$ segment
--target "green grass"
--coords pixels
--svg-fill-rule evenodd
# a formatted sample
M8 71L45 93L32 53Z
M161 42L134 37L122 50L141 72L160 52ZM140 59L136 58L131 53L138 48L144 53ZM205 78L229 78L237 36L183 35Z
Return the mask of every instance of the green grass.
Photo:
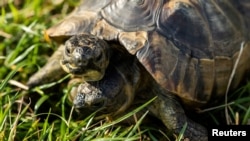
M63 18L66 14L70 12L77 3L73 0L63 1L58 0L57 3L53 3L48 0L8 0L0 2L1 13L0 20L0 107L0 141L23 140L35 141L40 140L63 141L80 139L85 140L113 140L117 141L122 140L157 140L158 136L153 133L162 135L164 139L168 140L164 132L154 127L148 127L141 124L144 118L144 115L135 125L123 126L117 123L131 116L146 105L143 105L130 113L112 122L107 122L104 120L98 121L94 121L95 113L81 119L83 120L76 119L67 98L68 90L66 86L67 82L67 77L53 84L59 89L57 89L51 85L46 85L36 88L31 91L27 91L25 85L29 77L41 67L45 64L47 59L54 51L57 47L55 43L50 44L46 42L43 37L43 31ZM250 84L248 84L229 96L229 103L233 103L228 108L232 122L239 121L239 124L248 124L250 116ZM224 124L225 118L223 100L221 103L222 106L201 114L200 117L209 121L214 124Z

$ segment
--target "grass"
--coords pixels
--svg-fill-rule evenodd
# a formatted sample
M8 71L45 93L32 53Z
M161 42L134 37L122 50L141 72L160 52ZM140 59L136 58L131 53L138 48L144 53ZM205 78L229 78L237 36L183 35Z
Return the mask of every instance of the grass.
M66 86L67 82L67 78L63 78L52 85L44 85L27 92L25 85L29 77L41 67L45 64L47 59L57 47L56 44L50 44L44 41L43 35L43 31L60 20L78 3L73 0L64 1L58 0L53 3L48 0L4 0L0 2L1 13L0 20L0 107L0 141L23 140L53 140L64 141L81 139L82 140L118 140L158 140L158 136L153 133L162 135L166 141L168 139L163 132L152 126L143 126L141 122L144 120L144 116L135 124L127 126L118 125L118 123L135 114L138 110L142 109L145 105L142 106L112 122L107 122L104 120L98 121L94 121L95 113L83 118L82 120L76 120L71 107L67 99L68 90ZM246 86L239 88L236 92L229 95L229 102L228 110L233 124L249 124L250 114L250 82ZM222 100L221 106L211 110L205 111L198 116L203 120L205 119L211 121L208 123L219 124L225 124L225 116L224 111L225 107ZM145 111L145 116L148 114Z

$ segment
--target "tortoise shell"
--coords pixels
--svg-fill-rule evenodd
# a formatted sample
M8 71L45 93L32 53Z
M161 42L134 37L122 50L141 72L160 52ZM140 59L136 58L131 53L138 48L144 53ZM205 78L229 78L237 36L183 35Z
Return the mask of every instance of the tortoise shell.
M71 14L62 21L46 31L46 36L55 40L59 41L74 35L83 33L92 34L107 41L117 41L127 49L129 53L136 55L139 60L142 64L158 83L164 88L176 94L182 99L184 103L190 106L196 106L206 104L212 97L225 94L229 83L232 78L231 89L235 88L245 76L246 72L250 70L250 65L247 64L250 59L249 29L250 25L249 19L250 15L249 9L250 2L246 0L237 1L231 0L213 0L209 1L191 0L88 0L84 0L81 5L74 10ZM231 75L233 70L235 71L233 80Z

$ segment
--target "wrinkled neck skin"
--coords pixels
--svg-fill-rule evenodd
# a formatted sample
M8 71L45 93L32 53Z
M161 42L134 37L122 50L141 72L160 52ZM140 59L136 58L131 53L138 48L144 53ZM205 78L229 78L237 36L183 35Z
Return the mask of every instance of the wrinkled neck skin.
M118 111L115 115L116 115L125 111L131 111L131 109L135 108L144 104L153 98L157 96L158 98L153 101L147 108L151 114L161 119L159 116L162 112L158 105L161 103L163 104L163 109L165 109L164 105L168 100L170 108L172 105L170 104L176 105L180 111L182 113L184 112L181 107L176 96L170 92L162 88L151 75L144 67L139 61L135 55L130 55L126 50L122 50L122 47L114 47L118 44L114 44L112 49L111 48L112 54L111 52L112 55L110 64L115 67L119 74L121 75L124 82L123 90L123 94L122 98L127 98L125 103Z
M134 95L135 95L133 103L131 107L134 108L140 106L144 104L155 97L157 97L152 103L147 106L147 110L149 110L149 114L153 115L158 118L161 119L161 117L159 117L160 113L162 113L163 112L159 105L161 102L163 105L167 102L165 101L169 101L169 106L171 107L172 106L170 103L176 103L174 104L179 106L177 107L181 107L181 106L178 100L177 96L172 93L168 91L167 91L160 86L150 74L142 65L136 58L136 67L138 68L139 76L136 81L137 81L135 88ZM181 108L181 112L185 112L182 110ZM164 107L162 108L166 108L168 107ZM144 112L146 111L141 111Z
M111 54L110 65L114 66L117 72L121 75L124 82L123 90L123 94L122 98L126 98L126 101L117 112L112 115L117 115L124 112L125 111L129 111L133 108L135 108L145 103L156 96L160 97L162 98L157 98L155 103L160 100L164 101L163 97L165 97L166 93L154 79L150 74L139 61L136 57L135 55L130 55L125 49L124 51L122 47L117 47L118 44L115 44L111 45ZM176 97L170 93L169 97L174 97L170 99L173 99ZM153 112L154 115L158 113L154 112ZM150 111L151 113L151 108Z
M112 116L116 116L122 113L128 109L134 102L135 92L137 88L138 82L141 76L140 75L141 70L138 67L138 63L139 63L136 57L130 54L122 47L118 44L116 43L112 44L111 42L111 50L110 66L114 68L121 78L116 78L118 79L122 79L124 85L120 86L122 90L121 91L117 96L117 97L110 100L114 102L117 101L114 105L114 103L111 104L119 107L120 108L113 113L112 112ZM121 101L120 99L125 99L125 101ZM120 102L122 102L122 106L121 104Z

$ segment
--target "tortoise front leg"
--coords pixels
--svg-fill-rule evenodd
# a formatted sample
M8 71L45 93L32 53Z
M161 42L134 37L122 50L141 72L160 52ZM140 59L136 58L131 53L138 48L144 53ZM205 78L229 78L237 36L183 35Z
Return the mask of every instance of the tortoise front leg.
M170 95L159 95L157 99L150 105L149 110L164 123L167 128L172 131L176 134L178 135L183 127L185 123L187 123L187 127L185 131L184 136L185 139L189 139L191 141L206 141L208 140L206 127L205 128L199 124L191 120L186 116L184 111L182 107L174 95L168 94Z
M29 87L30 88L40 85L52 82L58 80L67 74L66 73L61 67L60 62L60 61L62 57L64 50L64 45L61 45L53 54L49 59L46 64L45 66L44 66L33 75L31 77L28 81L27 84Z

